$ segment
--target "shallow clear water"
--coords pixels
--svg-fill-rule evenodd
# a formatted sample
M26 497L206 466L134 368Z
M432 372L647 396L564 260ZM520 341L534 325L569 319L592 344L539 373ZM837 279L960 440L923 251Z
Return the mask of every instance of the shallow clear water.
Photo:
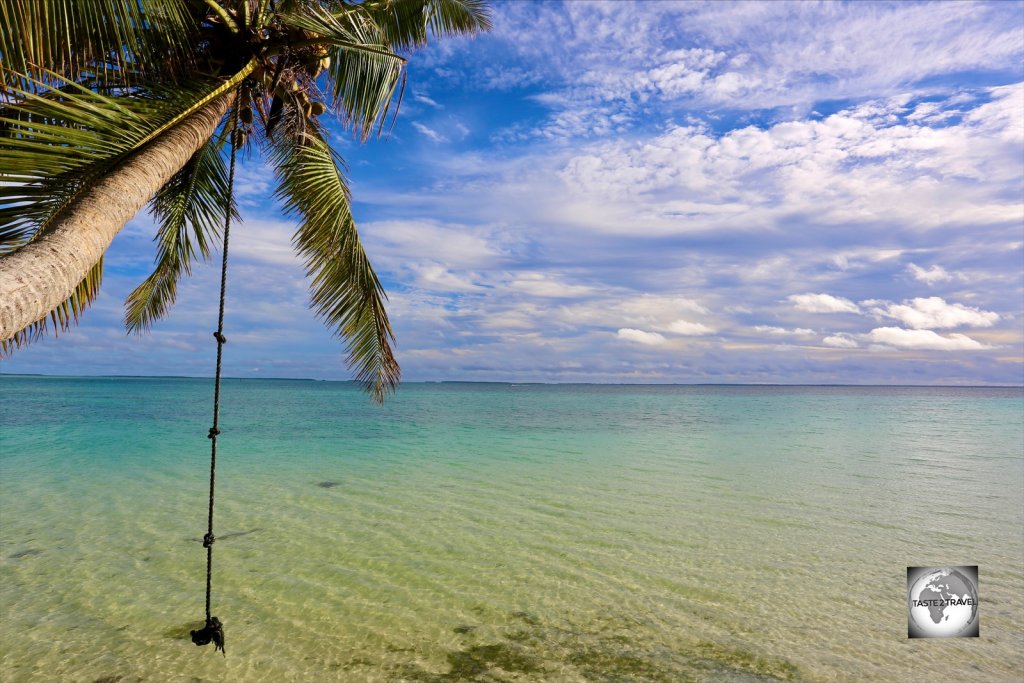
M846 681L1019 680L1024 663L1024 397L1020 389L705 387L408 384L382 409L348 383L226 380L218 461L213 611L226 624L227 658L190 644L187 633L203 615L205 553L199 541L205 529L212 380L183 379L83 379L0 376L0 680L15 681ZM981 638L935 640L906 638L906 566L980 565Z

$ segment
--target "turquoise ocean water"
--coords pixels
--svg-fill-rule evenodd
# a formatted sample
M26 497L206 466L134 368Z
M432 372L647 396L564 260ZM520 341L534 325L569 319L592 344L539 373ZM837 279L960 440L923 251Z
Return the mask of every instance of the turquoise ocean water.
M205 530L212 381L196 379L0 377L0 681L273 681L1016 681L1024 668L1024 400L1021 389L407 384L381 409L349 383L226 379L219 445L213 611L226 624L227 658L190 644L187 633L203 615L205 553L199 541ZM980 565L981 637L972 639L907 639L906 566Z

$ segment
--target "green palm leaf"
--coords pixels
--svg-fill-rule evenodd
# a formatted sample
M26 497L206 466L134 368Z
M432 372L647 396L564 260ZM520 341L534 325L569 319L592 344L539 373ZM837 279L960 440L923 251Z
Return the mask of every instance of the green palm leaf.
M397 386L401 371L390 347L394 339L384 304L386 296L361 244L350 209L349 192L340 168L341 161L317 130L302 126L274 139L272 155L279 182L277 196L284 201L286 211L300 215L301 223L293 238L295 248L304 260L307 274L311 279L311 301L316 314L347 343L348 363L355 371L356 377L379 403Z
M384 33L387 44L394 49L406 51L426 45L430 34L437 36L454 35L468 35L485 30L489 30L491 26L489 8L483 0L370 0L358 5L359 10L368 14Z
M190 36L196 29L196 23L190 15L185 0L0 0L0 57L8 70L4 76L4 86L25 85L27 76L44 79L44 68L76 81L83 71L93 68L103 82L125 83L130 72L172 74L188 63Z
M233 220L240 220L236 204L226 208L225 198L228 194L228 174L220 152L221 142L215 137L200 149L193 157L160 191L151 204L152 211L158 222L156 268L128 297L125 303L124 323L129 332L141 333L148 330L154 321L165 316L175 301L177 282L182 273L191 276L191 265L199 259L208 259L211 241L217 240L229 209Z
M490 30L492 26L489 7L484 0L433 0L428 3L429 9L428 25L436 36L457 35L471 35L481 31Z

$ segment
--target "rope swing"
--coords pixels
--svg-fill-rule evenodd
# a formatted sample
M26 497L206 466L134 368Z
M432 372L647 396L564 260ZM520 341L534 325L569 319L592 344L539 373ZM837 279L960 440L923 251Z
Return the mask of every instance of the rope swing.
M212 569L214 536L213 527L217 440L219 433L219 410L223 347L227 340L223 333L229 235L237 148L241 139L238 127L238 106L237 101L233 109L230 142L231 148L224 230L220 290L218 326L217 330L213 335L217 343L217 348L213 413L213 426L209 429L208 436L211 442L211 451L207 532L203 538L203 545L207 552L205 610L205 627L190 631L192 642L199 647L214 642L215 651L220 651L225 656L223 623L215 616L211 616Z

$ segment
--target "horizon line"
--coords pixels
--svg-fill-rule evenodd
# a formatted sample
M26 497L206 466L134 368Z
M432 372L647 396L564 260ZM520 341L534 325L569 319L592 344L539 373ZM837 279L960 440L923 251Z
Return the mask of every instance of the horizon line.
M491 380L408 380L400 384L491 384L548 386L557 385L626 386L694 386L781 387L853 387L876 388L987 388L1024 389L1024 384L869 384L831 383L732 382L633 382L553 381ZM103 379L189 379L214 380L214 376L168 375L112 375L108 374L90 375L74 375L31 373L8 373L0 371L0 377L17 377ZM289 381L301 381L358 384L356 380L323 379L303 377L222 377L222 380Z

